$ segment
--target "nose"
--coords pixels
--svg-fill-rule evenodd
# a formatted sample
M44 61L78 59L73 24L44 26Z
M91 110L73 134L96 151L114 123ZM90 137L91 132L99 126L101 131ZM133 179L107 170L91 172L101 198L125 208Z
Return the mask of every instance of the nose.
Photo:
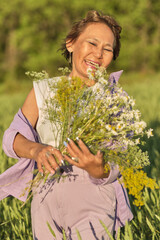
M99 48L97 47L94 54L95 54L95 56L99 59L103 58L103 50L100 46Z

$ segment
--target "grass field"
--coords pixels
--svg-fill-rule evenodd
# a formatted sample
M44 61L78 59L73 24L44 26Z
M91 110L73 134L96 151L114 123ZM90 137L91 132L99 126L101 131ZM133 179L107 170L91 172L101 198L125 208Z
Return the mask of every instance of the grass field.
M157 182L160 181L160 74L156 74L148 76L132 74L134 75L124 75L121 82L125 90L136 99L137 108L141 109L143 120L147 121L148 127L154 128L154 137L147 141L147 143L144 147L144 150L148 149L150 158L151 164L146 170L149 176L157 179ZM140 210L133 206L132 207L134 216L134 220L122 230L118 239L125 240L160 240L160 194L159 189L152 191L145 190L145 206ZM30 216L30 203L26 203L25 207L21 208L22 203L16 199L8 198L0 202L0 240L28 240L32 239L31 223ZM2 150L2 139L4 131L9 125L18 109L22 106L24 100L27 95L28 87L23 91L16 91L15 93L3 94L1 90L0 101L0 173L1 173L17 161L16 160L6 157Z

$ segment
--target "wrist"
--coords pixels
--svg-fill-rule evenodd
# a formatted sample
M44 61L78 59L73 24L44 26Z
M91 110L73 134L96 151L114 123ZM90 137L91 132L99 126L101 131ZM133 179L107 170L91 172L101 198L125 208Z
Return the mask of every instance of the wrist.
M30 159L34 159L35 160L36 159L35 155L36 157L36 152L37 152L40 144L38 143L33 142L33 143L30 147L29 153L30 155Z
M95 173L96 172L92 173L89 173L90 176L96 179L99 179L108 178L110 173L110 167L109 169L108 167L106 172L106 168L103 168L101 169Z

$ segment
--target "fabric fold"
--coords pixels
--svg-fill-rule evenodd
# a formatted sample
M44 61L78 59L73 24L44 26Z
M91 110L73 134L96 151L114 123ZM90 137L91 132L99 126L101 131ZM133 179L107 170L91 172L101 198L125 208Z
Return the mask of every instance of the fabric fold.
M33 178L33 174L35 163L35 161L31 159L21 158L19 158L16 154L13 149L13 144L15 136L19 133L26 137L28 139L35 142L35 141L38 142L38 135L29 122L25 117L22 112L20 108L18 112L15 116L9 128L5 131L3 139L3 149L7 156L14 158L19 160L16 164L9 168L3 173L0 176L0 200L11 195L12 196L18 198L19 200L26 201L28 194L27 190L23 196L21 196L24 190L28 185L28 181L29 183Z
M18 157L14 151L13 147L13 143L16 135L19 133L21 134L29 140L35 142L39 142L39 137L37 133L22 112L20 108L18 112L15 116L14 119L9 128L5 131L3 139L3 149L7 156L18 159L18 162L0 175L0 200L1 200L9 196L13 196L22 201L26 201L28 194L28 190L22 195L28 184L33 178L33 172L36 164L34 160L30 159L22 158ZM115 230L117 230L119 226L124 226L126 221L130 221L133 217L130 207L126 189L115 179L119 176L119 172L118 168L113 166L111 169L110 174L108 178L101 179L97 179L90 177L90 180L95 184L108 184L113 183L115 188L117 203L116 215L115 222ZM109 78L111 85L114 81L118 82L119 78L123 71L119 71L111 74Z

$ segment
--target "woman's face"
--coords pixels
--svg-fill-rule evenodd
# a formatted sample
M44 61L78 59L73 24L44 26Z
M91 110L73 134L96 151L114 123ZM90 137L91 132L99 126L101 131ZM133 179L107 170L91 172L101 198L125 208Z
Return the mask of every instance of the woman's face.
M67 48L69 52L72 52L72 70L70 76L77 76L83 79L88 79L87 69L90 67L91 68L95 71L98 65L107 68L111 62L113 57L113 53L114 35L110 28L105 24L103 23L90 23L84 30L81 34L76 41L67 44Z

